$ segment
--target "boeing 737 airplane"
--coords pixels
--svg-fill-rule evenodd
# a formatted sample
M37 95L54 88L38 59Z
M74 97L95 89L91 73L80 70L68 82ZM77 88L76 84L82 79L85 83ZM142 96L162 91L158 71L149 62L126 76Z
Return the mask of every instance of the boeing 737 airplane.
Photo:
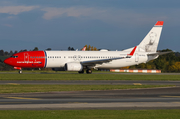
M86 69L86 73L92 73L92 69L103 69L118 68L123 67L140 64L141 63L145 63L151 60L155 59L160 55L168 53L169 52L156 52L157 50L158 45L164 21L158 21L150 31L141 42L140 44L132 48L127 49L122 51L108 51L104 50L98 51L29 51L21 52L14 54L10 57L4 60L4 63L14 67L14 69L18 69L20 74L21 72L22 74L22 68L52 68L52 70L59 71L77 71L80 73L84 73L85 68Z

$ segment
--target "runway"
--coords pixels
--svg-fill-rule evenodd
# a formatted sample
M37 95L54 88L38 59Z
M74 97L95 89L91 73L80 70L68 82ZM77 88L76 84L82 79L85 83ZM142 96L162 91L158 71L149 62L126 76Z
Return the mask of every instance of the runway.
M180 87L171 87L169 88L162 88L144 89L122 90L100 91L66 91L60 92L38 93L33 93L13 94L1 94L0 97L0 109L3 110L39 110L72 109L170 109L180 109Z

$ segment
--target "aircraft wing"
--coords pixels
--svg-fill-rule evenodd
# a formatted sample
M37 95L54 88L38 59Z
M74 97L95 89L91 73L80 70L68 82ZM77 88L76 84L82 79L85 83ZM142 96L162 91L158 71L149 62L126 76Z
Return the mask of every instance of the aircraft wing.
M81 62L82 65L87 66L95 66L97 64L109 63L110 62L113 60L115 60L127 58L131 58L133 55L137 47L136 45L131 52L129 55L128 53L126 57L119 57L115 58L103 59L95 60L85 61Z
M127 57L119 57L117 58L103 59L97 60L85 61L81 62L82 65L87 66L93 66L97 64L101 64L111 62L112 60L116 60L125 58Z
M148 56L161 55L171 53L174 51L169 51L167 52L159 52L148 54L147 53Z

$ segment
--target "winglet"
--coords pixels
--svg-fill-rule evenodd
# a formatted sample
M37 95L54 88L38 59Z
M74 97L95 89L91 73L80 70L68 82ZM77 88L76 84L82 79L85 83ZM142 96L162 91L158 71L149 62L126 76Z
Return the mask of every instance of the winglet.
M163 26L164 21L156 21L158 22L154 25L157 26Z
M130 54L127 54L127 56L129 59L132 55L133 56L134 53L137 47L136 45L133 50L132 50Z

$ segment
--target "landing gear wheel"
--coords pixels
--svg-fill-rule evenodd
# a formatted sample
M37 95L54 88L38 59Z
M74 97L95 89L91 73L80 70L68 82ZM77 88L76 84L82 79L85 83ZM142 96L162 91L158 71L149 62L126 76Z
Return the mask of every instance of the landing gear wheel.
M22 74L22 70L19 70L19 74Z
M84 72L84 70L78 72L79 74L83 74Z
M91 74L92 72L92 70L91 69L87 69L86 72L87 74Z

